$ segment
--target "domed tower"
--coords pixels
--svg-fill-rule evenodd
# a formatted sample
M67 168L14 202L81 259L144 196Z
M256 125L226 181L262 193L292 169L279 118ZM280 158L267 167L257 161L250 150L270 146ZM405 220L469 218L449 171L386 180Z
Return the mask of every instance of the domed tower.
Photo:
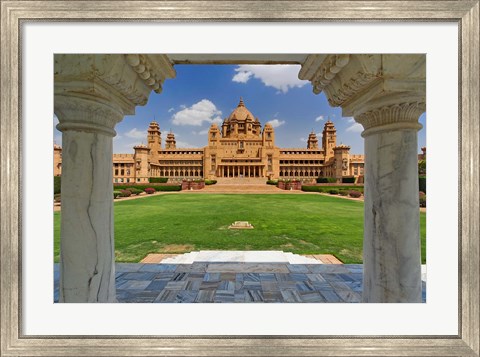
M59 145L55 144L54 145L54 176L61 176L62 154L62 149Z
M158 162L158 155L160 154L161 148L161 134L160 130L159 125L156 121L152 121L149 126L148 131L147 139L148 143L148 147L150 151L151 158L153 162Z
M225 119L222 125L222 136L225 138L237 138L241 136L245 138L259 138L261 134L261 125L259 121L246 107L242 98L240 98L240 101L236 109L231 113L229 117Z
M166 145L165 149L176 149L176 142L175 138L174 133L171 132L167 134L166 143Z
M324 128L322 134L322 146L325 152L325 161L326 161L334 155L334 153L333 149L336 145L336 130L334 125L333 122L328 119L329 120L325 123Z
M307 143L307 149L318 149L318 140L316 134L312 131L309 135Z

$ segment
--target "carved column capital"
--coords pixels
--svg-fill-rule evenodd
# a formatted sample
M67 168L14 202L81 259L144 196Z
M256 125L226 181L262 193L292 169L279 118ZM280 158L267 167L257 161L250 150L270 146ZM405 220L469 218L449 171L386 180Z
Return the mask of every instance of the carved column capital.
M383 131L390 130L410 129L415 130L419 130L423 127L418 122L418 118L425 110L425 102L406 102L397 104L389 105L367 111L355 117L355 120L363 126L365 130L362 134L363 137Z
M114 127L125 115L134 114L136 105L145 105L152 90L158 93L162 90L163 81L167 78L172 78L176 75L173 67L166 55L118 54L109 55L97 54L61 54L55 55L54 78L54 109L59 119L58 129L62 131L73 129L83 131L98 131L111 136L115 135Z

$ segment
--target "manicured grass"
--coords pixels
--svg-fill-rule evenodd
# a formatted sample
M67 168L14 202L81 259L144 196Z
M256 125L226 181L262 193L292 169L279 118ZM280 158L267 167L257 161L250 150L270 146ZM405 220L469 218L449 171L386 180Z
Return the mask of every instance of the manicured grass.
M115 238L116 260L120 262L138 262L149 253L182 253L194 250L281 250L301 254L333 254L345 263L362 263L363 217L363 202L348 200L336 197L308 194L280 195L196 194L164 194L132 200L115 202ZM56 212L54 216L55 230L55 262L59 258L60 212ZM249 221L255 228L251 230L229 230L228 226L235 221ZM426 213L420 213L422 252L422 261L425 262L425 237Z

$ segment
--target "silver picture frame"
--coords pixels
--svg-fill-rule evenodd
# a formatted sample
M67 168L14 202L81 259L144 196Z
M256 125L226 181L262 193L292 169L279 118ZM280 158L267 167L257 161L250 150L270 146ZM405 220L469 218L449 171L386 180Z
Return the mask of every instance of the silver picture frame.
M480 90L479 1L295 1L193 1L1 1L1 104L0 167L1 299L1 356L234 356L480 356L480 317L479 288L480 266L479 248L480 242L480 184L479 170L480 164ZM277 22L300 21L359 22L363 21L386 22L392 21L455 22L459 27L459 204L459 317L458 334L453 336L262 336L30 336L22 334L21 267L22 182L21 113L22 100L21 95L21 23L33 21L139 21L147 21L273 21Z

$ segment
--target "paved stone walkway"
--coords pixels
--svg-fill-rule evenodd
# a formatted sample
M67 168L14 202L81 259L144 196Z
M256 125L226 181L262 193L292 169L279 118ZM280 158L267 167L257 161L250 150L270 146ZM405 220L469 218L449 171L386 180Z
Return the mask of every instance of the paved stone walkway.
M313 303L361 303L362 285L362 265L263 263L205 263L187 264L144 264L116 263L116 278L117 298L119 302L128 303ZM58 302L58 264L55 264L54 302ZM423 300L425 303L426 294L425 281L423 281Z

